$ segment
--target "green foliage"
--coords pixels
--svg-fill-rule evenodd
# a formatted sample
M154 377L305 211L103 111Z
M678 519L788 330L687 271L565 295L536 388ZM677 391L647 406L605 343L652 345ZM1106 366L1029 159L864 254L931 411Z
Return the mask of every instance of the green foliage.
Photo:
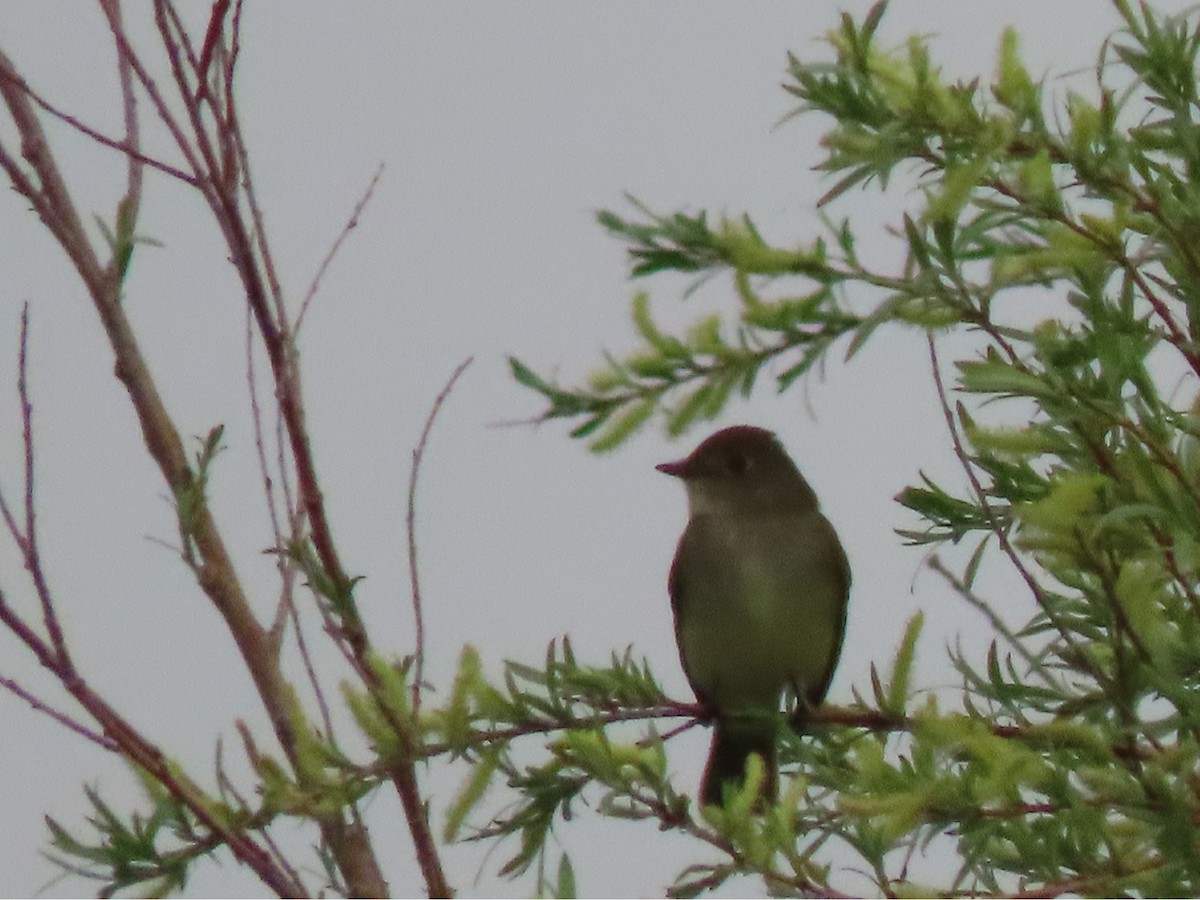
M136 244L143 244L155 247L163 247L162 243L152 238L138 236L133 233L134 206L127 197L118 202L115 231L99 216L95 216L95 223L112 255L111 265L115 271L119 280L123 281L129 267Z
M936 66L923 39L884 49L875 38L884 3L859 23L847 14L829 38L833 61L790 59L787 89L798 101L797 114L828 116L821 167L836 178L822 205L850 191L904 182L922 201L893 227L908 250L901 272L879 271L857 257L858 234L848 221L786 249L766 245L749 216L712 223L708 216L640 212L633 222L605 212L600 223L627 244L635 278L667 271L730 276L737 305L674 336L654 326L646 294L635 300L634 321L646 347L603 367L585 388L569 390L523 378L552 402L543 415L584 420L574 434L614 445L655 409L674 433L717 413L734 388L748 394L764 364L784 359L779 389L821 364L836 343L850 356L889 327L921 329L928 338L938 392L964 476L962 489L924 480L896 498L919 518L902 536L931 547L968 541L969 560L958 575L935 556L933 564L965 602L986 614L997 636L983 660L950 654L961 679L960 711L943 712L934 700L907 714L914 637L905 636L889 686L878 681L859 712L879 720L804 738L793 759L804 759L792 844L809 848L832 837L856 851L877 892L1182 895L1200 891L1200 855L1193 840L1200 809L1194 774L1200 766L1200 481L1196 447L1200 365L1200 107L1196 75L1200 22L1113 0L1125 28L1102 47L1092 90L1051 90L1022 64L1016 31L1001 34L994 78L950 83ZM958 875L937 888L908 882L892 851L924 849L936 840L954 846L962 862ZM1024 596L980 597L975 580L984 557L999 558L1019 576ZM970 332L978 351L946 365L937 351L946 332ZM746 847L765 882L799 871ZM811 862L802 870L809 886L829 884ZM1039 301L1032 318L1008 301L1018 297Z
M501 775L523 798L474 834L473 840L518 835L521 849L502 869L507 874L523 873L533 862L543 863L544 842L558 814L568 819L581 791L594 781L607 788L599 805L610 814L636 818L647 817L647 802L656 810L679 804L681 798L669 791L662 744L651 738L646 744L615 742L605 728L619 721L652 720L663 715L684 715L693 708L668 702L645 664L636 664L629 652L619 657L614 654L607 669L578 665L569 641L560 643L550 643L542 668L511 661L505 665L502 688L492 685L484 676L474 649L465 648L452 696L445 707L425 713L426 735L432 740L443 739L445 748L473 765L448 814L445 832L448 839L456 838L469 813L481 802L491 781ZM514 740L524 735L557 735L548 746L549 759L538 766L523 765L514 754Z
M1028 73L1012 30L999 36L995 77L949 83L920 38L890 49L876 41L884 3L858 22L846 14L829 37L833 60L789 59L787 88L801 114L828 117L821 167L836 180L821 202L902 181L920 202L889 229L907 249L900 271L879 271L857 256L858 234L850 222L823 221L823 232L780 248L766 241L749 216L660 215L635 203L635 218L601 212L599 223L627 247L634 278L669 272L731 280L731 307L673 334L657 324L648 292L635 294L631 316L642 345L623 359L607 357L584 387L563 388L514 359L511 372L596 449L611 449L657 414L673 434L717 414L734 392L749 394L767 364L781 392L826 362L836 344L847 357L896 328L926 334L937 392L963 474L959 488L923 475L896 498L915 518L900 535L935 552L960 543L969 556L959 572L934 555L931 563L964 602L985 615L995 634L982 659L956 647L949 655L961 682L954 695L920 689L916 664L921 615L911 620L885 677L872 665L869 685L849 708L814 710L801 733L781 735L781 800L760 811L752 773L742 794L702 815L673 782L662 719L703 719L702 708L665 699L652 672L628 650L601 666L581 664L567 641L551 643L540 665L511 661L493 678L473 648L465 648L451 689L411 702L408 669L370 658L372 689L344 694L372 756L360 762L311 728L301 736L305 786L273 760L247 747L261 782L259 808L227 795L210 803L213 821L260 827L346 809L383 781L394 758L446 758L467 769L442 825L445 839L504 842L504 875L535 872L539 893L570 897L579 889L571 863L548 838L584 812L651 822L694 838L709 857L679 872L670 892L691 897L748 874L774 894L1192 895L1200 892L1195 823L1200 820L1200 383L1200 106L1195 79L1200 23L1113 1L1126 27L1103 47L1091 91L1057 94ZM97 843L84 843L51 822L56 849L101 873L109 888L182 885L187 861L221 844L160 792L126 824L95 798ZM350 584L335 583L306 541L287 548L321 602L330 627L360 628ZM937 848L958 853L958 870L936 886L918 881L912 857ZM976 576L987 557L1016 573L1021 591L982 597ZM971 357L943 363L939 343L951 332L971 334ZM216 431L198 457L198 492L220 439ZM1007 301L1034 297L1040 304L1031 321ZM189 497L177 497L186 544Z
M188 864L215 848L204 841L193 817L160 786L149 778L141 778L152 809L148 815L134 814L126 821L105 803L96 789L85 786L84 791L93 811L88 821L99 839L93 845L78 839L52 818L46 818L54 850L47 855L65 870L100 883L99 895L107 897L124 888L139 887L150 895L161 896L186 887Z
M286 548L287 557L305 577L305 584L317 598L323 610L338 620L348 632L361 628L361 622L353 594L354 588L362 576L352 578L347 581L337 578L324 567L310 539L292 541Z
M606 356L606 365L592 374L587 388L572 390L552 385L514 358L510 361L515 378L550 401L544 418L584 418L571 432L573 437L593 437L592 449L602 451L616 447L663 406L668 393L672 398L666 409L668 431L677 435L696 421L714 418L734 391L748 396L764 364L780 356L786 364L775 380L781 391L807 372L833 342L861 322L858 318L839 311L832 302L832 286L843 279L832 276L823 239L796 250L778 250L765 243L748 216L737 222L724 220L716 231L709 230L704 216L652 217L650 226L628 222L606 211L598 219L612 234L629 242L634 275L646 275L669 268L688 272L732 267L742 307L739 323L727 328L716 315L701 318L682 336L664 334L652 318L648 294L635 294L631 317L645 345L622 360ZM751 275L804 277L814 284L797 296L764 297L751 285Z
M191 553L190 540L196 529L196 517L205 506L207 486L213 463L224 447L221 443L224 429L224 425L216 425L203 440L196 438L201 446L195 455L195 471L185 485L175 491L175 508L185 553Z

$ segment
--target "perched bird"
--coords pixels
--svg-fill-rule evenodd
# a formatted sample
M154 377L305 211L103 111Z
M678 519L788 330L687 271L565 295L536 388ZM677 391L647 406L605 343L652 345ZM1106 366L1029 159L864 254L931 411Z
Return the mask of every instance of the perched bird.
M761 755L766 773L760 799L777 798L777 747L781 696L787 689L796 697L798 719L822 702L832 677L844 637L850 573L846 555L831 524L821 513L815 494L772 432L751 426L736 426L714 433L684 459L655 466L660 471L684 480L690 514L670 569L669 586L680 658L691 687L715 719L715 731L700 791L701 805L721 804L724 784L742 785L751 753Z

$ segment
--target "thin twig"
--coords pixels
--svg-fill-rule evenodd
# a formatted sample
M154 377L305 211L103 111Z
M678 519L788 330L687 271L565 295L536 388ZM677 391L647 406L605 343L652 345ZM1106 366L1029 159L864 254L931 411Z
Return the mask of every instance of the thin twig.
M103 273L48 143L44 130L27 93L19 87L20 78L10 60L0 50L0 72L13 74L15 78L0 77L0 91L20 139L20 154L25 163L19 165L0 142L0 163L16 190L31 203L41 219L69 256L90 292L101 292L103 288ZM26 173L31 169L36 177L36 184Z
M928 331L926 335L933 380L940 405L950 434L955 454L970 484L976 499L988 520L989 528L996 537L999 545L1031 592L1035 600L1064 641L1099 684L1104 685L1106 680L1079 647L1070 628L1052 611L1043 589L1022 561L1010 541L1006 530L997 519L985 491L976 474L959 432L953 411L950 406L941 372L933 334Z
M175 0L162 0L165 11L174 29L172 40L182 49L190 70L196 75L199 70L199 59L193 48L188 29L177 9ZM186 100L188 95L180 95Z
M230 45L227 50L222 42L217 48L223 53L223 66L224 107L226 127L230 140L226 144L227 155L226 170L232 180L234 170L245 173L243 188L248 199L254 200L253 184L249 174L249 162L238 118L234 87L236 69L240 46L241 15L243 7L242 0L238 0L232 19L230 30ZM263 249L264 263L270 268L271 260L269 250Z
M140 142L140 131L133 71L128 59L118 49L117 64L121 91L125 132L124 144L131 149L127 156L127 174L126 191L116 210L114 233L116 237L108 269L110 277L119 284L124 278L132 252L136 226L141 205L145 166L139 158ZM121 13L118 6L114 11L112 19L121 25Z
M292 338L298 336L307 311L317 292L324 275L352 230L356 228L363 212L370 201L386 167L381 162L368 186L354 208L350 217L327 253L311 283L302 302L299 313L292 330Z
M0 675L0 686L21 699L38 712L44 713L70 730L109 752L121 752L122 748L118 742L85 726L67 714L56 709L43 701L24 688L17 681Z
M56 672L73 673L74 669L41 562L37 536L37 518L35 498L35 457L32 426L33 408L29 395L27 376L29 305L27 301L22 308L19 342L17 387L22 423L22 438L24 454L24 529L18 529L13 515L4 498L0 495L0 508L9 529L22 552L24 565L33 583L41 605L43 622L50 640L55 660Z
M183 170L140 152L136 146L125 141L114 139L90 127L76 117L59 109L35 91L22 79L6 68L0 66L0 78L7 79L15 84L42 110L100 144L125 154L131 159L149 166L191 186L196 188L196 179Z
M276 566L282 581L280 597L269 633L277 654L281 645L283 629L287 618L287 609L291 603L291 567L288 563L286 547L277 506L274 481L267 458L261 406L259 401L254 360L254 333L252 316L247 308L245 328L246 377L256 455L273 539L272 551L276 558Z
M638 747L646 747L659 742L664 743L691 729L700 725L704 724L704 719L699 716L704 714L702 706L701 708L702 712L698 714L686 722L673 728L661 735L644 738L638 742Z
M944 564L938 555L934 554L928 564L929 568L942 577L957 594L986 617L991 625L1026 662L1030 670L1038 674L1048 687L1060 694L1065 694L1068 690L1049 673L1041 662L1012 631L986 600L976 594Z
M250 253L239 266L253 265L253 249L257 250L266 282L266 291L262 290L261 279L247 282L247 299L255 312L274 369L280 367L275 354L285 355L290 362L294 356L294 346L283 340L289 331L287 310L267 236L264 216L257 198L249 155L243 138L233 85L233 76L239 50L242 4L240 0L234 12L231 42L232 46L225 63L225 114L226 130L235 155L234 161L242 179L241 189L250 215L250 230L248 235L239 216L232 218L229 239L235 241L233 249L243 242ZM274 323L269 320L266 304L268 295L274 310Z
M230 5L230 0L216 0L213 6L197 66L197 74L198 84L195 98L197 102L202 102L206 98L208 80L207 73L223 29L223 22Z
M428 415L418 443L412 454L412 464L409 479L406 522L411 595L415 624L415 648L414 677L412 685L412 705L415 714L420 707L425 651L425 637L418 569L416 533L416 509L415 504L417 483L425 446L437 414L459 378L473 361L473 357L468 357L456 368L435 400Z
M285 538L276 499L276 489L267 455L262 412L258 394L254 357L254 336L252 316L248 307L246 313L246 373L256 450L274 543L273 548L281 581L279 601L269 633L274 654L279 655L285 626L289 618L292 622L297 646L307 678L317 703L326 735L332 740L334 732L331 713L304 635L295 599L296 566L286 552L289 540L298 538L300 514L293 506L285 456L285 447L277 416L275 437L280 488L283 493L284 508L287 512L289 535Z

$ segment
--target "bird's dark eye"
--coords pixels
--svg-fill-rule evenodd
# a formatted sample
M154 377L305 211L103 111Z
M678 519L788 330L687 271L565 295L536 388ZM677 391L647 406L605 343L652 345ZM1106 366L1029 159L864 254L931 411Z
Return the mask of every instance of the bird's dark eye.
M742 474L747 471L750 466L750 460L746 455L739 453L732 453L727 456L726 461L726 468L731 474L738 475Z

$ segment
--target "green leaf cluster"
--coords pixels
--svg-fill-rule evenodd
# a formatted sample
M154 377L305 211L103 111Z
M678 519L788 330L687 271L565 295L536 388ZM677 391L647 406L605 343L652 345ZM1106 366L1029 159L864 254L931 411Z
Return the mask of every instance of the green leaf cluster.
M517 377L551 401L544 415L582 420L574 433L605 450L660 412L672 434L715 415L735 389L748 394L769 365L781 390L822 364L836 343L847 357L891 329L920 330L928 341L935 393L944 410L961 479L924 476L897 497L916 519L901 535L934 551L933 565L965 604L983 613L995 636L982 658L955 647L950 657L962 681L952 710L943 691L910 714L907 675L884 686L872 670L874 696L831 730L789 742L806 786L794 796L792 844L808 868L787 868L782 846L765 855L727 848L735 868L751 861L769 886L802 870L808 887L824 883L809 855L825 839L851 846L880 892L1194 895L1200 888L1200 856L1193 836L1200 817L1200 551L1200 313L1200 98L1196 78L1200 20L1112 0L1124 28L1103 46L1092 78L1063 83L1034 78L1022 61L1017 32L1000 34L994 74L967 81L947 80L920 37L890 49L878 41L883 2L860 21L847 14L829 37L831 60L789 59L787 91L797 100L796 115L827 117L821 166L834 180L821 206L855 190L885 190L899 183L919 202L888 229L904 244L904 264L892 272L858 258L859 229L822 218L822 233L782 247L767 243L748 215L712 223L706 214L657 214L638 206L633 221L605 212L600 222L627 246L634 278L670 271L731 279L731 305L674 335L655 326L646 294L638 294L632 316L644 349L605 364L583 389L559 388L525 370ZM941 842L957 850L961 870L937 889L910 881L895 852L917 853ZM985 560L1012 570L1021 589L1000 597L980 593ZM946 334L969 335L953 343L962 358L946 359Z

